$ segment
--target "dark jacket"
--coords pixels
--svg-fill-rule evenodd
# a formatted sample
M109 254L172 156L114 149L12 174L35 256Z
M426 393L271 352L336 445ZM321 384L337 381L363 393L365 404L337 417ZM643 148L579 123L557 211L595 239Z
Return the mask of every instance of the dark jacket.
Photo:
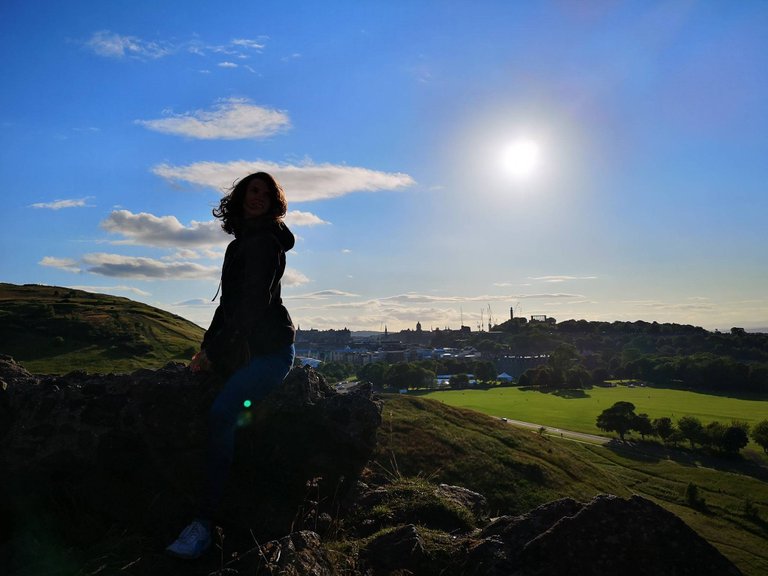
M221 297L210 326L203 339L202 346L214 366L225 364L227 356L231 356L233 347L247 341L251 355L270 353L293 343L295 332L291 318L281 299L281 281L286 265L285 253L294 246L295 238L285 224L267 218L247 222L235 235L235 239L228 245L223 263L221 281Z

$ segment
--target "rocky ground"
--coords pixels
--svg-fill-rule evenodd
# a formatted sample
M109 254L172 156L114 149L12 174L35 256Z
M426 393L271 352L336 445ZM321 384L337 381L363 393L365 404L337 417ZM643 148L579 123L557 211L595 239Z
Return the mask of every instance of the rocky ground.
M740 574L732 564L677 517L647 499L603 495L584 503L568 499L551 502L522 515L489 519L483 496L457 486L435 485L422 478L404 478L395 473L376 472L369 466L381 420L381 404L364 384L340 395L311 369L293 369L282 387L257 406L243 411L233 476L218 524L215 547L198 561L184 562L165 556L163 549L189 520L199 494L207 408L221 383L213 376L191 375L183 365L171 364L157 371L141 370L128 375L91 375L79 371L55 378L30 374L9 357L0 357L0 456L2 500L0 504L0 563L12 574L196 574L375 575L392 574L457 575L717 575Z

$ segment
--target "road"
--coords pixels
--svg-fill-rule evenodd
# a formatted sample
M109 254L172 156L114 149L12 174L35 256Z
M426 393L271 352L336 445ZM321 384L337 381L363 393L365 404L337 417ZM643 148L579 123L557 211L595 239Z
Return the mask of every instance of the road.
M608 444L616 439L601 436L583 433L551 427L544 426L540 424L533 423L510 419L502 419L507 423L513 425L534 430L538 432L542 427L545 428L544 435L559 437L571 440L601 445Z

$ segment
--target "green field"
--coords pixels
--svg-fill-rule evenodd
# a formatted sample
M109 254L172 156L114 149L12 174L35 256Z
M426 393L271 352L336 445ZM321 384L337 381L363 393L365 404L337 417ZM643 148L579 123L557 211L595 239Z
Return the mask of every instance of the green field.
M594 434L603 434L595 425L597 416L604 410L620 400L634 403L636 413L647 413L651 418L670 417L675 423L681 416L690 415L700 418L704 424L713 421L728 423L733 420L746 421L751 425L768 418L768 400L751 400L711 395L695 392L645 387L616 386L612 387L598 387L569 394L545 393L510 387L481 390L462 390L431 392L422 396L453 406L471 409L485 414L536 423L547 426ZM758 448L753 443L750 448Z

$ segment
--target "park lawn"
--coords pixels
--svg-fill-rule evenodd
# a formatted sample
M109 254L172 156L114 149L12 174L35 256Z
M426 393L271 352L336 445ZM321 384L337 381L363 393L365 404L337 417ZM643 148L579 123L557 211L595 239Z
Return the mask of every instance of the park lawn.
M495 388L484 390L458 390L430 392L423 395L428 398L443 402L448 405L471 409L490 415L541 424L545 426L593 434L603 434L596 426L597 415L619 401L628 401L635 405L635 413L647 413L650 418L670 417L675 423L680 417L688 415L697 417L705 424L712 421L718 421L727 424L734 420L741 420L753 425L762 420L768 419L768 400L752 400L712 395L696 392L661 388L616 386L612 387L597 387L582 391L568 391L564 394L540 392L513 387ZM759 450L758 446L751 442L749 448Z

